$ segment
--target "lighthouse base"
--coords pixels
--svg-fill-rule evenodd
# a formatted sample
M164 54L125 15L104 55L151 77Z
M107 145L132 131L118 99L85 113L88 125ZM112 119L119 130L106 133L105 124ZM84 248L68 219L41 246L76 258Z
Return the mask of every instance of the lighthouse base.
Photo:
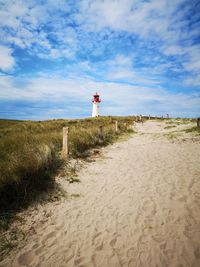
M99 107L98 103L93 103L93 106L92 117L98 117L99 115Z

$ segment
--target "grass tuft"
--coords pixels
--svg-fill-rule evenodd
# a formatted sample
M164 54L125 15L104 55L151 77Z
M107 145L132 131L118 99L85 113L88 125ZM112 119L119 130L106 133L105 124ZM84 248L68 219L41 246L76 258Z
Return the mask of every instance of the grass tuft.
M173 133L168 133L163 135L166 137L168 138L166 139L172 140L177 139L177 134Z
M0 239L0 252L2 252L0 256L6 255L4 254L6 254L14 247L13 242L12 242L5 236L1 236ZM1 261L1 257L0 258Z
M200 134L200 127L195 126L195 127L190 128L185 130L186 133L193 133Z
M76 193L75 193L71 194L72 199L73 198L77 198L80 197L80 194Z
M172 126L167 126L163 128L165 129L169 129L177 127L174 125L170 125Z

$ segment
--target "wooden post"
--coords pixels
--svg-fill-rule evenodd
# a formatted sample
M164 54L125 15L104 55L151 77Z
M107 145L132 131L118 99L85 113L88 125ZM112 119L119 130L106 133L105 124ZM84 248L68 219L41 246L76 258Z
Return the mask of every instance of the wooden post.
M142 115L140 115L139 118L140 121L142 121Z
M151 117L149 114L149 119L150 121Z
M117 133L119 129L118 128L118 121L116 121L115 124L115 130Z
M197 119L197 127L200 128L200 117L198 118Z
M63 130L63 144L62 155L64 158L68 158L69 154L69 127L64 127Z
M127 123L125 121L124 125L126 131L127 129Z
M104 138L104 135L103 126L99 126L99 134L100 138Z

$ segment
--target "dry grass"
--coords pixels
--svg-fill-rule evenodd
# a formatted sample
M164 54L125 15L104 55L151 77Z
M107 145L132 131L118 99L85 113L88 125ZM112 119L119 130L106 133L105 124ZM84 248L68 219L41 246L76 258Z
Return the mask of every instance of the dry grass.
M175 125L170 125L172 126L168 126L164 127L164 129L168 129L175 128L177 126Z
M65 125L70 127L70 157L77 158L83 156L88 149L108 144L116 139L119 134L116 134L114 130L114 123L117 119L119 122L120 133L127 132L123 123L132 124L135 117L100 117L98 118L92 118L76 120L62 120L40 121L35 122L31 121L22 121L0 120L0 213L5 210L9 202L9 209L16 209L19 205L24 204L35 198L39 192L54 187L54 183L52 179L52 174L62 165L62 160L60 156L60 152L62 148L62 129ZM104 125L104 138L99 138L99 126Z
M175 118L173 119L166 119L166 124L171 124L182 125L186 124L186 125L191 123L196 122L196 119L181 118Z
M195 126L191 128L185 130L186 133L193 133L197 135L200 135L200 127Z

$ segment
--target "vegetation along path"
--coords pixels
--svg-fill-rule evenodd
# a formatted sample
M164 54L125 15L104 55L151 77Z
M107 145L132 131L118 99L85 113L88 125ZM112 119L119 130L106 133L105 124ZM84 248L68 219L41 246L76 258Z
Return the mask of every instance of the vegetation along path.
M40 205L35 209L30 209L24 226L29 225L30 229L26 244L14 250L1 262L0 266L27 266L42 267L91 266L116 267L120 266L141 267L169 266L196 267L200 266L200 141L199 136L183 131L193 125L176 124L163 122L150 121L136 125L137 133L127 140L120 141L101 150L101 154L92 162L85 164L78 174L81 183L69 183L63 178L58 179L60 184L72 198L63 198L59 201Z

